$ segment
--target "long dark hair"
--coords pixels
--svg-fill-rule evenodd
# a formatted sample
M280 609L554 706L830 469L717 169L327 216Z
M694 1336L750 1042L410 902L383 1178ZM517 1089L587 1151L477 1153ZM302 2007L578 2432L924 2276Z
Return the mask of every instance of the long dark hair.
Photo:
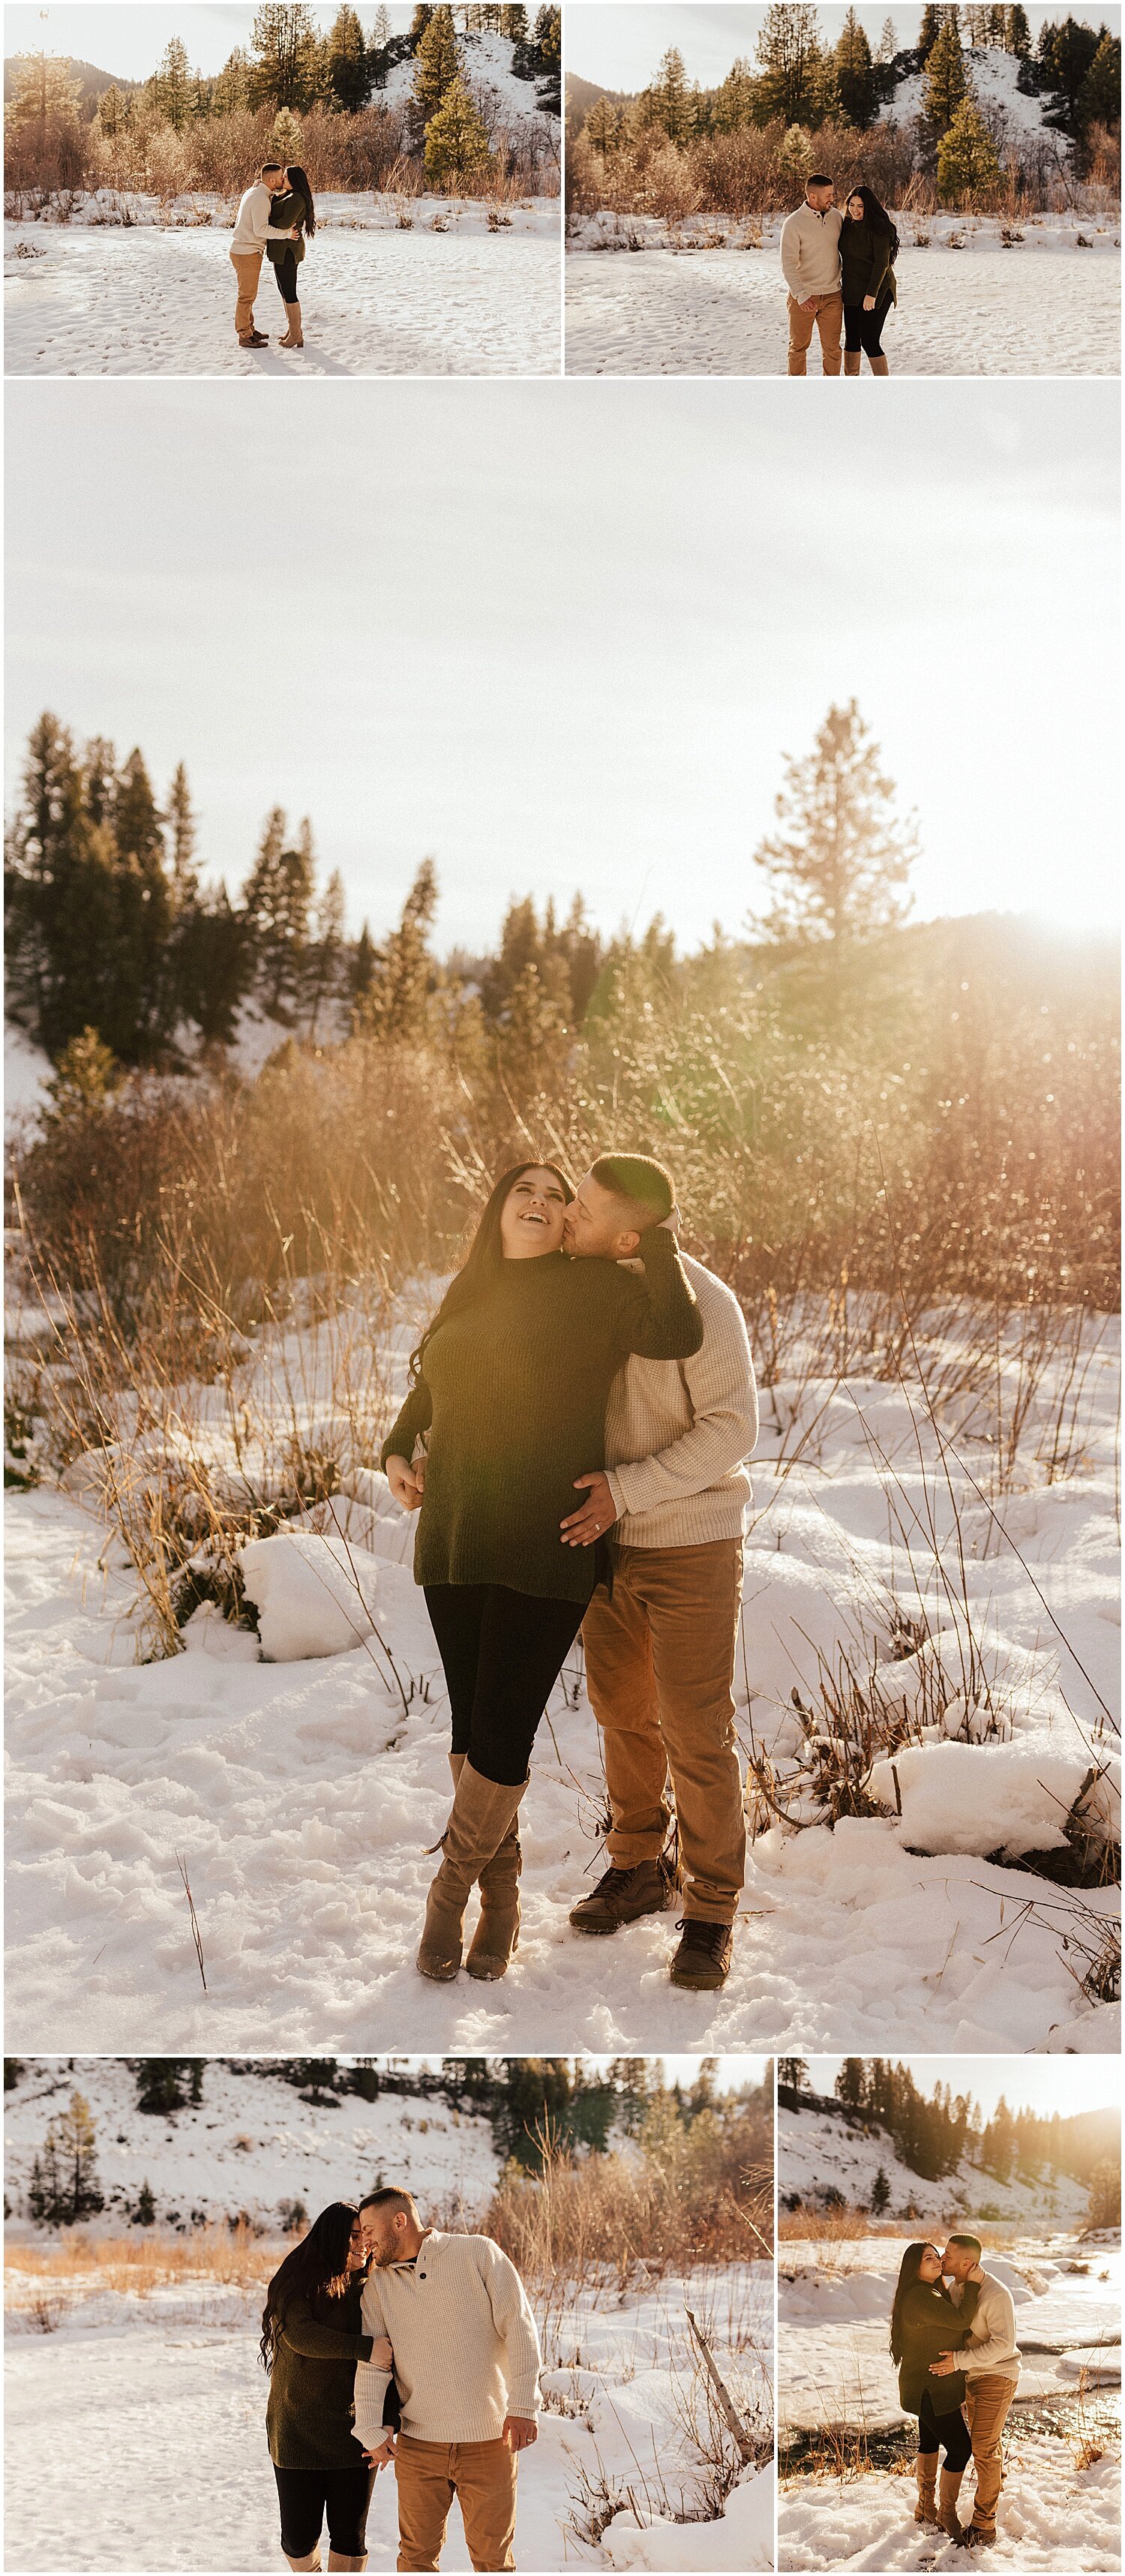
M269 2282L263 2314L260 2353L264 2369L271 2370L287 2304L299 2294L310 2298L319 2291L341 2296L348 2284L351 2237L357 2213L352 2204L332 2203L317 2217L303 2239L292 2249Z
M436 1313L410 1359L410 1378L415 1380L423 1367L426 1350L435 1332L454 1314L465 1312L489 1293L501 1274L504 1257L501 1242L501 1216L508 1193L525 1171L547 1169L560 1183L568 1205L575 1194L566 1173L556 1164L528 1158L502 1173L490 1193L463 1264L449 1286Z
M286 174L292 192L300 194L304 198L306 212L303 218L299 218L299 226L310 239L316 230L316 219L313 193L305 171L298 165L286 165Z
M926 2241L908 2244L903 2256L895 2292L891 2318L889 2347L892 2360L897 2366L903 2358L902 2308L907 2294L919 2279L921 2259L927 2251L938 2251Z
M856 195L863 201L865 219L874 231L897 236L891 216L870 187L862 183L848 189L847 204Z

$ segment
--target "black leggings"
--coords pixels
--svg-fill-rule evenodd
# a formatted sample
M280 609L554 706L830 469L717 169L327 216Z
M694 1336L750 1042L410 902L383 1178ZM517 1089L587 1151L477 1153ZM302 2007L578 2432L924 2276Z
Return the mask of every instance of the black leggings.
M924 2454L934 2454L941 2446L945 2452L945 2467L951 2471L963 2471L968 2464L972 2449L971 2436L962 2411L958 2409L939 2415L935 2413L928 2390L923 2395L919 2409L919 2450Z
M553 1686L582 1621L587 1604L530 1596L499 1586L425 1586L425 1597L451 1699L453 1752L467 1755L474 1770L493 1782L516 1786L526 1779L535 1734Z
M282 300L289 304L298 299L298 262L295 248L289 245L272 264Z
M844 306L845 349L850 353L862 351L870 357L882 355L881 332L893 300L889 289L885 289L877 299L873 311L867 312L861 304Z
M275 2466L281 2521L281 2547L287 2558L306 2559L319 2548L323 2521L327 2515L330 2546L339 2557L362 2558L366 2547L366 2524L375 2473L362 2458L357 2465L334 2469L288 2469Z

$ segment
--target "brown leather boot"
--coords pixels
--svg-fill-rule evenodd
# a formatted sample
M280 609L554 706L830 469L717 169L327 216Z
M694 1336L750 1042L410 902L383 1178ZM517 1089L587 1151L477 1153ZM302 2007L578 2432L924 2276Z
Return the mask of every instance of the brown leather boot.
M497 1783L484 1778L465 1757L457 1781L453 1806L443 1839L444 1856L429 1892L417 1965L421 1973L442 1982L455 1978L461 1966L463 1917L471 1888L511 1832L528 1779L518 1784Z
M914 2517L917 2523L935 2525L939 2522L936 2498L936 2485L938 2462L938 2454L919 2452L916 2463L918 2494Z
M628 1868L612 1863L590 1894L578 1902L568 1915L571 1926L584 1933L601 1936L613 1934L620 1926L650 1914L669 1912L677 1897L678 1872L665 1854Z
M287 303L286 310L289 326L287 334L280 338L279 345L283 347L303 348L303 338L301 308L299 302Z
M315 2550L303 2559L295 2559L287 2556L287 2563L290 2568L295 2571L295 2576L303 2576L304 2571L319 2571L322 2565L319 2544Z
M861 371L861 352L844 351L844 374L848 377L858 377Z
M878 355L870 358L869 363L872 374L886 378L889 374L889 364L885 355Z
M937 2520L942 2531L959 2545L964 2546L965 2536L957 2511L957 2501L962 2481L963 2470L951 2471L943 2467L940 2479L940 2502Z
M367 2563L366 2553L357 2557L350 2557L342 2555L330 2548L328 2560L328 2569L339 2571L354 2571L354 2576L359 2576L359 2572L365 2570Z

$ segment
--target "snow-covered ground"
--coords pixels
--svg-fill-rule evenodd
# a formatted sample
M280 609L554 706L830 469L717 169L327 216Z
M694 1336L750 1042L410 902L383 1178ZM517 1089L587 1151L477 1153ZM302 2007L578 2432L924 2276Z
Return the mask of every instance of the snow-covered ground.
M1026 218L1006 248L996 218L899 218L898 301L882 336L892 375L1116 375L1120 368L1120 222L1050 216ZM566 263L566 368L569 375L785 375L787 344L786 294L778 252L780 220L752 226L719 217L690 218L673 246L665 224L649 218L601 214L590 218L573 236ZM808 373L820 375L819 341L814 338Z
M303 2202L310 2217L334 2199L349 2199L385 2180L406 2182L427 2214L463 2209L469 2223L479 2223L501 2169L489 2122L425 2094L384 2093L371 2103L349 2092L310 2101L281 2076L210 2059L204 2072L202 2102L163 2117L138 2110L136 2072L120 2058L39 2058L26 2060L17 2087L4 2097L4 2160L9 2222L19 2236L34 2235L26 2198L31 2169L50 2121L79 2089L90 2107L95 2126L98 2179L106 2208L92 2226L95 2234L121 2233L146 2181L154 2194L157 2226L216 2224L244 2215L256 2225L277 2228L295 2201Z
M911 2212L924 2223L965 2222L982 2219L986 2205L990 2219L1026 2228L1037 2222L1048 2226L1076 2225L1084 2218L1088 2197L1087 2186L1061 2170L1005 2182L964 2158L956 2170L937 2181L920 2176L901 2159L888 2133L873 2123L858 2123L839 2112L803 2108L799 2113L779 2103L777 2127L778 2189L781 2200L792 2194L814 2209L827 2191L837 2192L849 2208L869 2208L876 2175L882 2170L889 2186L888 2217Z
M1102 2570L1120 2566L1120 2469L1115 2430L1120 2382L1120 2239L1054 2236L1017 2238L1002 2255L985 2249L984 2265L1013 2291L1023 2365L1008 2436L996 2563L1021 2569ZM908 2234L822 2244L784 2241L779 2249L778 2417L783 2432L837 2425L863 2430L868 2441L906 2421L899 2406L886 2335L895 2279ZM799 2475L788 2478L779 2499L779 2566L784 2569L917 2569L957 2564L954 2548L913 2523L914 2483L909 2471L874 2467L843 2482L834 2477ZM1081 2442L1092 2433L1104 2456L1081 2467ZM962 2519L967 2519L973 2490L971 2468L963 2490Z
M966 1583L982 1688L1004 1742L975 1742L987 1718L954 1700L942 1724L922 1724L939 1668L956 1694L967 1632L926 1551L932 1515L946 1568L955 1563L951 1504L923 1423L924 1474L905 1395L881 1381L779 1383L765 1401L737 1680L742 1740L770 1758L782 1800L803 1830L775 1820L754 1841L730 1980L714 1999L669 1989L672 1918L649 1918L597 1943L571 1932L566 1914L600 1866L594 1827L604 1794L598 1738L573 1655L542 1726L522 1819L524 1930L510 1973L496 1985L421 1980L413 1964L434 1845L449 1807L448 1720L440 1663L409 1560L414 1535L378 1474L354 1467L331 1511L373 1563L378 1632L342 1652L268 1665L254 1636L197 1611L174 1658L145 1664L132 1584L97 1509L98 1457L67 1470L67 1485L10 1494L8 1508L8 2047L310 2050L587 2048L1020 2051L1043 2046L1114 2051L1119 2011L1084 1994L1085 1940L1116 1912L1113 1889L1057 1886L999 1856L1006 1828L997 1769L1014 1767L1042 1849L1059 1840L1060 1807L1112 1745L1098 1702L1115 1700L1119 1635L1114 1449L1117 1342L1104 1332L1069 1400L1080 1409L1070 1473L1044 1481L1064 1358L1052 1363L1028 1409L1017 1486L990 1511L958 1473ZM844 1653L865 1672L877 1652L889 1706L915 1708L906 1813L817 1821L791 1692L812 1702ZM279 1375L278 1352L246 1362L286 1411L286 1376L309 1440L336 1439L341 1425L306 1340ZM226 1457L222 1389L199 1390L200 1439ZM924 1611L939 1645L903 1655L895 1623ZM416 1325L404 1316L382 1358L399 1384ZM205 1956L203 1992L178 1861L188 1868ZM965 1426L964 1453L987 1483L992 1454Z
M309 375L554 375L560 366L558 201L545 198L493 209L479 200L327 195L318 206L318 228L299 277L306 348L288 352L276 344L287 323L274 278L265 261L256 307L257 326L271 335L268 349L243 350L234 334L234 274L229 257L229 225L217 200L200 197L161 224L155 202L130 200L131 222L96 221L94 205L69 226L26 221L5 224L6 372L11 375L222 374ZM501 221L495 233L488 229L489 211Z

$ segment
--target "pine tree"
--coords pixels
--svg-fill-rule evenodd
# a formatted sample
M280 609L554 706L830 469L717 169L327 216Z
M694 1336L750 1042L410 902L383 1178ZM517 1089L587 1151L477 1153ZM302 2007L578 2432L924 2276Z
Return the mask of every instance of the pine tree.
M169 41L150 85L155 103L164 119L179 132L185 128L193 114L196 87L186 49L181 40L174 35Z
M320 48L317 29L304 0L263 0L256 13L251 39L257 58L252 70L251 83L255 103L299 113L311 106L317 94L320 66Z
M136 2062L137 2106L141 2112L155 2115L166 2114L182 2108L184 2103L183 2078L184 2060L174 2058L141 2058Z
M418 48L412 99L412 118L415 134L420 138L440 106L449 88L458 77L458 54L451 7L439 4L433 11Z
M778 2059L777 2079L779 2086L798 2093L809 2088L809 2073L807 2061L803 2057L783 2056Z
M251 107L255 86L255 69L243 48L234 48L214 83L212 94L212 108L215 115L225 116L247 111Z
M308 952L305 983L305 994L310 1038L314 1040L319 1036L321 1016L327 1005L340 991L343 967L346 902L343 880L338 870L333 870L314 905L313 933Z
M1107 2159L1096 2164L1090 2176L1086 2224L1089 2229L1100 2231L1117 2231L1121 2224L1121 2162Z
M45 129L48 124L77 125L82 94L65 61L42 52L16 54L13 63L14 85L12 95L5 107L5 126L11 132L22 134L36 128Z
M513 46L526 45L529 33L526 9L522 0L515 0L515 5L503 5L500 12L500 32Z
M169 791L166 816L170 842L170 898L173 912L179 914L199 900L199 876L196 861L196 826L185 765L181 762L175 770Z
M267 817L255 863L243 888L242 907L251 949L258 968L267 1009L284 1016L299 998L313 895L314 867L311 831L307 818L302 822L296 847L287 846L287 823L283 810L275 807Z
M1041 30L1038 49L1040 64L1054 95L1045 122L1075 137L1080 131L1079 100L1083 85L1094 63L1101 39L1092 29L1069 16L1062 23L1047 23Z
M874 2216L881 2216L888 2206L890 2198L890 2186L884 2169L880 2166L873 2181L871 2195L871 2211Z
M947 132L969 91L955 11L949 11L937 40L927 58L924 97L924 112L936 134L942 136Z
M372 84L372 63L358 14L346 3L340 7L326 41L324 64L327 103L341 113L355 114L367 103Z
M758 85L747 58L737 57L714 95L712 119L715 130L719 132L735 132L751 125L756 121Z
M627 118L624 108L607 98L597 99L588 112L583 130L592 147L608 160L621 150L627 138Z
M389 936L383 949L375 951L375 974L365 999L356 1006L356 1026L362 1031L386 1040L423 1041L428 1031L431 1001L439 982L438 970L429 942L439 895L433 861L426 859L419 870L405 904L398 929Z
M532 34L532 50L537 82L537 103L542 113L556 119L561 117L562 17L560 6L542 4L537 11Z
M925 65L941 32L947 12L944 6L939 4L939 0L927 0L922 12L917 49Z
M765 123L779 117L787 128L810 121L815 107L814 77L821 60L818 12L810 0L771 0L758 38L757 57L762 68L759 85L760 115Z
M642 104L645 123L666 135L671 142L680 146L689 139L693 124L693 104L682 55L677 47L670 47L663 56L657 81L643 94Z
M937 174L939 191L943 201L961 206L977 205L1000 184L1000 166L996 147L973 96L964 97L948 129L938 143Z
M879 104L870 45L853 7L849 6L834 54L835 75L840 104L844 116L854 126L863 129L873 122Z
M380 0L373 22L368 57L368 67L371 86L378 90L385 86L389 62L389 54L392 38L390 16L384 0Z
M861 2058L845 2058L835 2080L834 2089L837 2098L845 2105L856 2108L863 2107L865 2076L863 2062Z
M879 753L853 699L846 708L832 707L817 734L813 752L802 760L787 760L784 784L774 806L783 830L761 842L753 858L769 879L773 900L766 927L770 937L829 941L838 956L849 941L862 940L901 921L906 907L901 896L917 847L913 825L893 819L894 783L881 772Z
M102 2208L103 2198L98 2186L96 2163L96 2134L88 2100L76 2089L71 2095L68 2108L53 2119L47 2133L47 2157L56 2178L55 2190L59 2221L70 2225Z
M486 128L462 78L458 74L450 83L425 129L424 166L428 183L434 191L471 193L473 185L479 190L492 165Z
M1121 41L1105 30L1101 35L1097 51L1078 92L1075 111L1076 130L1082 135L1091 124L1098 123L1111 129L1121 126L1122 54Z
M157 2212L156 2199L147 2177L142 2184L138 2196L135 2213L135 2224L145 2228L150 2227L155 2223Z
M893 20L888 16L884 21L880 37L877 58L880 65L891 65L898 51L897 33Z
M1021 59L1029 59L1031 51L1030 29L1026 11L1021 5L1007 7L1005 22L1005 42L1007 50Z

